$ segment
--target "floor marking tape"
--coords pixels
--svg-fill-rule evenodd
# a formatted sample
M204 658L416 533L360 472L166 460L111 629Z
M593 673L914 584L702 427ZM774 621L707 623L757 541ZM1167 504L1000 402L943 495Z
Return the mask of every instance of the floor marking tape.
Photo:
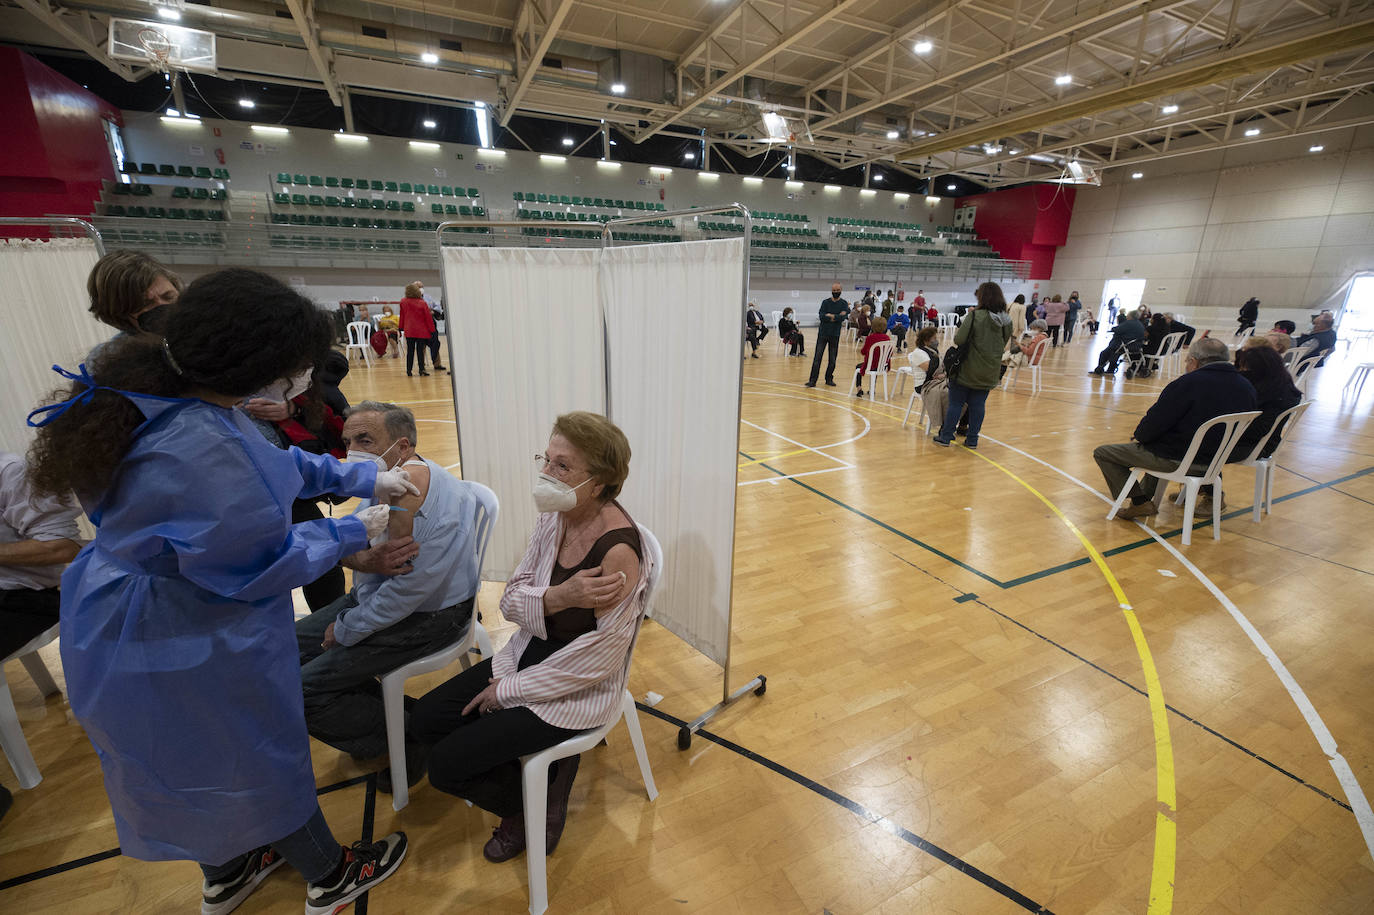
M1374 812L1349 764L1339 751L1337 743L1305 692L1269 644L1248 619L1220 588L1177 549L1149 527L1137 521L1137 525L1162 546L1208 590L1231 616L1271 667L1301 713L1318 744L1326 756L1354 814L1370 854L1374 857ZM984 440L990 441L1046 467L1096 496L1108 504L1112 502L1110 498L1051 464L995 439L985 436Z

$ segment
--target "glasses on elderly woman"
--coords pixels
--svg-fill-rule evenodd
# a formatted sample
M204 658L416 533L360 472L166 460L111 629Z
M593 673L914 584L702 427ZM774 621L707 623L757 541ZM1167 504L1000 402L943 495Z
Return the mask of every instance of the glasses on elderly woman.
M569 467L565 462L553 460L544 454L536 453L534 456L534 461L541 471L547 469L552 469L557 476L565 477L578 471L573 468Z

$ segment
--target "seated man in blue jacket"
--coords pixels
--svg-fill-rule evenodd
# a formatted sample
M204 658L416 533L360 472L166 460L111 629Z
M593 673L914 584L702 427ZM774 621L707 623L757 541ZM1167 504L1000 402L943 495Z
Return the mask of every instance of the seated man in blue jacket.
M1116 372L1119 361L1133 351L1138 354L1147 336L1144 324L1140 319L1138 310L1132 310L1111 330L1111 338L1099 357L1097 367L1088 373L1095 375L1112 374Z
M384 710L377 676L455 642L470 623L479 582L473 525L475 500L468 488L440 466L416 454L416 424L411 410L392 404L363 401L350 409L342 433L350 461L373 461L380 470L404 467L420 494L398 500L386 537L398 544L413 538L413 568L401 574L374 555L387 552L385 544L344 559L344 566L354 569L352 592L296 622L307 726L310 735L361 760L379 756L387 750Z
M1186 453L1196 432L1204 423L1221 415L1256 410L1256 390L1230 362L1230 351L1224 342L1208 337L1196 339L1189 348L1185 363L1185 373L1168 384L1137 426L1131 443L1100 445L1092 452L1113 498L1119 495L1129 476L1131 467L1174 472ZM1127 520L1156 514L1158 509L1140 483L1133 486L1130 503L1118 511L1115 518ZM1213 428L1195 456L1195 465L1209 463L1220 441L1221 431Z

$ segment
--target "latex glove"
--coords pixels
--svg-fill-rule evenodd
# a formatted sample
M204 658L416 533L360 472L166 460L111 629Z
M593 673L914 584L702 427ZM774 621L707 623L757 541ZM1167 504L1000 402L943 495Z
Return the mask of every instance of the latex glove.
M401 468L378 472L376 479L373 499L379 502L390 502L407 494L419 496L419 489L411 483L409 473Z
M390 505L378 504L356 512L353 516L364 523L370 541L378 537L387 531L390 515Z

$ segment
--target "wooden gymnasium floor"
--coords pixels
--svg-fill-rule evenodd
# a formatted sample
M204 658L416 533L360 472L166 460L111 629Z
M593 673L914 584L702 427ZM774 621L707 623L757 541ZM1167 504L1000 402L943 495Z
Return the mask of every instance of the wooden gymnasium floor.
M809 360L783 358L771 338L745 367L736 560L734 668L737 683L764 672L770 689L719 716L685 753L676 749L677 724L716 701L718 669L654 624L646 624L630 683L639 699L652 689L666 698L641 719L661 797L648 804L623 731L584 759L563 844L548 863L553 912L1009 913L1044 909L1062 913L1349 913L1374 911L1374 866L1348 797L1310 723L1327 729L1365 791L1374 791L1374 620L1374 426L1368 419L1373 390L1357 405L1342 400L1342 383L1363 352L1335 356L1313 385L1316 402L1282 461L1273 516L1250 521L1251 472L1233 472L1222 541L1203 526L1179 553L1179 511L1170 507L1154 524L1163 545L1137 524L1107 521L1092 446L1125 439L1161 384L1085 377L1101 336L1047 354L1044 392L994 392L980 451L937 448L915 428L901 429L899 405L845 398L846 388L803 390ZM121 859L95 757L61 697L43 701L17 665L10 667L16 703L45 780L35 791L19 792L0 833L0 912L192 912L198 901L195 865ZM523 858L497 867L479 855L494 820L422 784L400 816L350 759L317 743L314 756L323 807L341 840L405 827L413 844L407 864L369 900L373 913L519 912L527 906ZM393 398L412 406L422 421L421 452L445 465L457 462L447 376L408 380L393 360L347 378L349 398ZM300 911L302 882L284 869L242 907L243 913ZM510 635L495 611L501 583L485 584L480 598L498 646ZM1310 705L1306 717L1246 629L1252 627Z

